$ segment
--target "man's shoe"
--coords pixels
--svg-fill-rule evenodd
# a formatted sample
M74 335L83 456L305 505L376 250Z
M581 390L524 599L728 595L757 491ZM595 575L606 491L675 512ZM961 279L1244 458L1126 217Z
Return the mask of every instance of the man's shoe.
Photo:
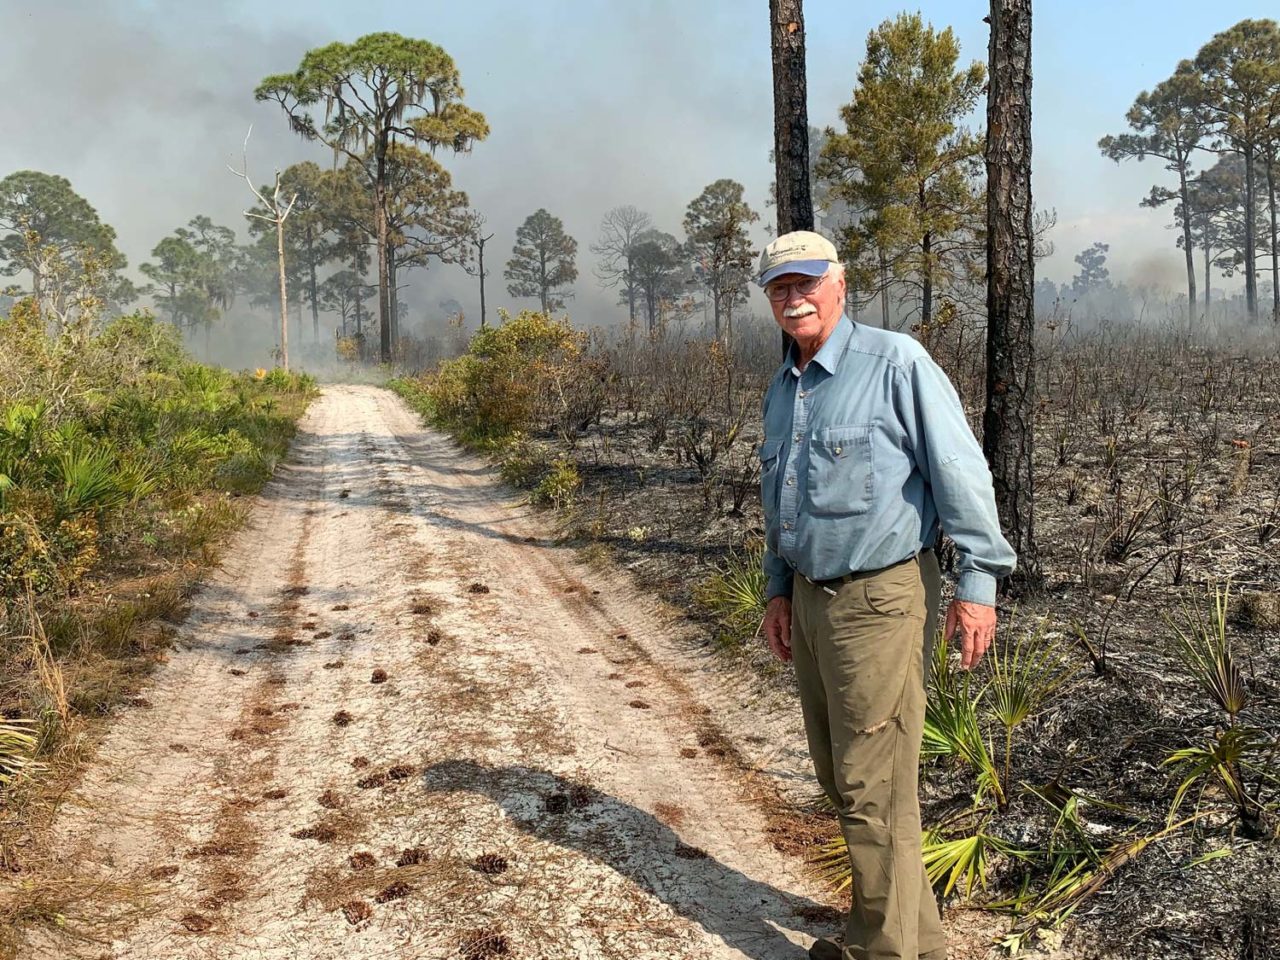
M843 948L841 943L831 938L819 938L809 947L808 954L811 960L843 960Z

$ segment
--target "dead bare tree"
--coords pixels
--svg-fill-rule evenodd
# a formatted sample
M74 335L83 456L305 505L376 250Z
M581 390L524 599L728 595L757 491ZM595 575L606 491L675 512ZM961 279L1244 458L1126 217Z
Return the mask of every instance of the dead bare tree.
M600 258L594 272L602 286L611 288L621 285L627 299L629 321L634 323L637 288L634 275L634 254L639 238L653 226L650 216L632 205L624 205L612 209L602 218L599 241L590 247Z
M480 283L480 329L486 329L486 312L485 279L487 272L484 267L484 246L495 234L482 235L485 224L485 218L477 212L472 219L472 242L478 252L478 267L476 272Z
M252 210L246 211L246 216L272 223L276 228L280 302L280 361L284 370L289 370L288 345L287 282L284 240L284 224L299 196L295 193L285 204L281 200L281 170L276 170L272 195L270 201L254 185L247 172L247 146L252 130L251 125L244 141L241 170L237 170L228 164L228 169L246 183L267 214L263 214Z

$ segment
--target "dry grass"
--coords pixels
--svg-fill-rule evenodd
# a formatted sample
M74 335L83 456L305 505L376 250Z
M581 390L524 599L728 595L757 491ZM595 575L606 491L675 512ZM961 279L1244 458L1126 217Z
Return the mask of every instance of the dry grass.
M1255 591L1240 594L1236 601L1235 619L1253 628L1263 630L1280 630L1280 593L1272 592Z
M98 956L99 944L115 930L153 915L155 887L146 881L94 879L68 874L38 873L0 880L0 956L18 958L23 956L28 947L28 932L34 928L58 932L61 948L67 957ZM109 911L103 912L103 904L109 905Z
M457 880L457 865L444 861L425 860L421 862L392 867L379 867L371 854L355 854L349 863L339 866L323 866L313 872L307 879L303 903L318 903L326 910L340 909L353 901L375 900L387 891L408 888L413 890L430 888L437 897L442 889L452 889ZM357 867L355 857L361 858Z
M685 822L685 811L678 805L666 802L659 802L654 805L654 814L658 820L670 827L679 828Z

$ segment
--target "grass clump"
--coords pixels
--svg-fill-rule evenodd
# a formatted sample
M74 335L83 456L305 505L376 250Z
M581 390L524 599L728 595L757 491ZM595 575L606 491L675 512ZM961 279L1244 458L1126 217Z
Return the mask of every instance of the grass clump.
M1214 588L1208 598L1208 612L1197 605L1184 603L1179 620L1168 619L1174 633L1174 646L1186 672L1202 695L1204 706L1222 711L1223 722L1212 734L1169 754L1163 763L1180 777L1168 818L1172 824L1187 796L1194 791L1201 800L1208 786L1216 784L1231 803L1244 831L1255 838L1274 833L1275 798L1280 779L1274 768L1274 755L1280 744L1270 732L1245 721L1253 696L1234 651L1228 628L1230 586Z
M571 505L582 485L581 478L573 461L566 458L556 460L533 488L528 499L535 504L563 509Z
M762 564L763 542L756 541L748 544L742 551L732 551L721 563L718 568L695 589L695 600L715 617L720 627L718 638L723 645L737 647L754 637L760 629L765 613L764 597L767 584Z

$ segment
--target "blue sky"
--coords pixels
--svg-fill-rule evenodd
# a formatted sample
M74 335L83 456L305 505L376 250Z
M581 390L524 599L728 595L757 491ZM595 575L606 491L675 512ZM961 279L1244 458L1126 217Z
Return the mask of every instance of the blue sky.
M144 260L155 241L200 211L240 228L245 188L224 169L253 123L248 162L258 180L299 158L326 160L325 152L290 135L277 108L253 103L252 90L263 75L294 69L307 48L384 29L432 40L447 49L459 66L470 105L486 113L494 133L471 154L445 161L497 234L492 248L506 256L516 225L540 206L562 217L582 248L576 313L611 311L613 298L594 289L587 252L605 210L629 202L649 212L659 227L677 234L685 205L715 178L738 178L766 223L772 130L767 5L763 0L703 0L699 2L377 2L110 2L10 0L0 7L0 32L21 44L1 65L13 95L0 104L0 172L32 167L65 174L117 229L132 264ZM1075 272L1071 256L1097 239L1112 244L1113 271L1127 281L1178 286L1183 275L1167 212L1140 210L1138 200L1167 174L1151 161L1116 166L1095 148L1099 136L1124 130L1123 115L1137 93L1158 83L1214 33L1246 17L1268 15L1258 3L1115 2L1040 2L1034 26L1034 186L1037 204L1057 210L1056 251L1039 272L1061 282ZM849 100L869 29L904 9L897 4L808 0L806 10L811 123L835 123L839 106ZM936 2L916 6L934 26L955 28L965 61L986 58L985 2ZM416 277L414 299L428 306L449 295L470 306L470 280L446 268Z

